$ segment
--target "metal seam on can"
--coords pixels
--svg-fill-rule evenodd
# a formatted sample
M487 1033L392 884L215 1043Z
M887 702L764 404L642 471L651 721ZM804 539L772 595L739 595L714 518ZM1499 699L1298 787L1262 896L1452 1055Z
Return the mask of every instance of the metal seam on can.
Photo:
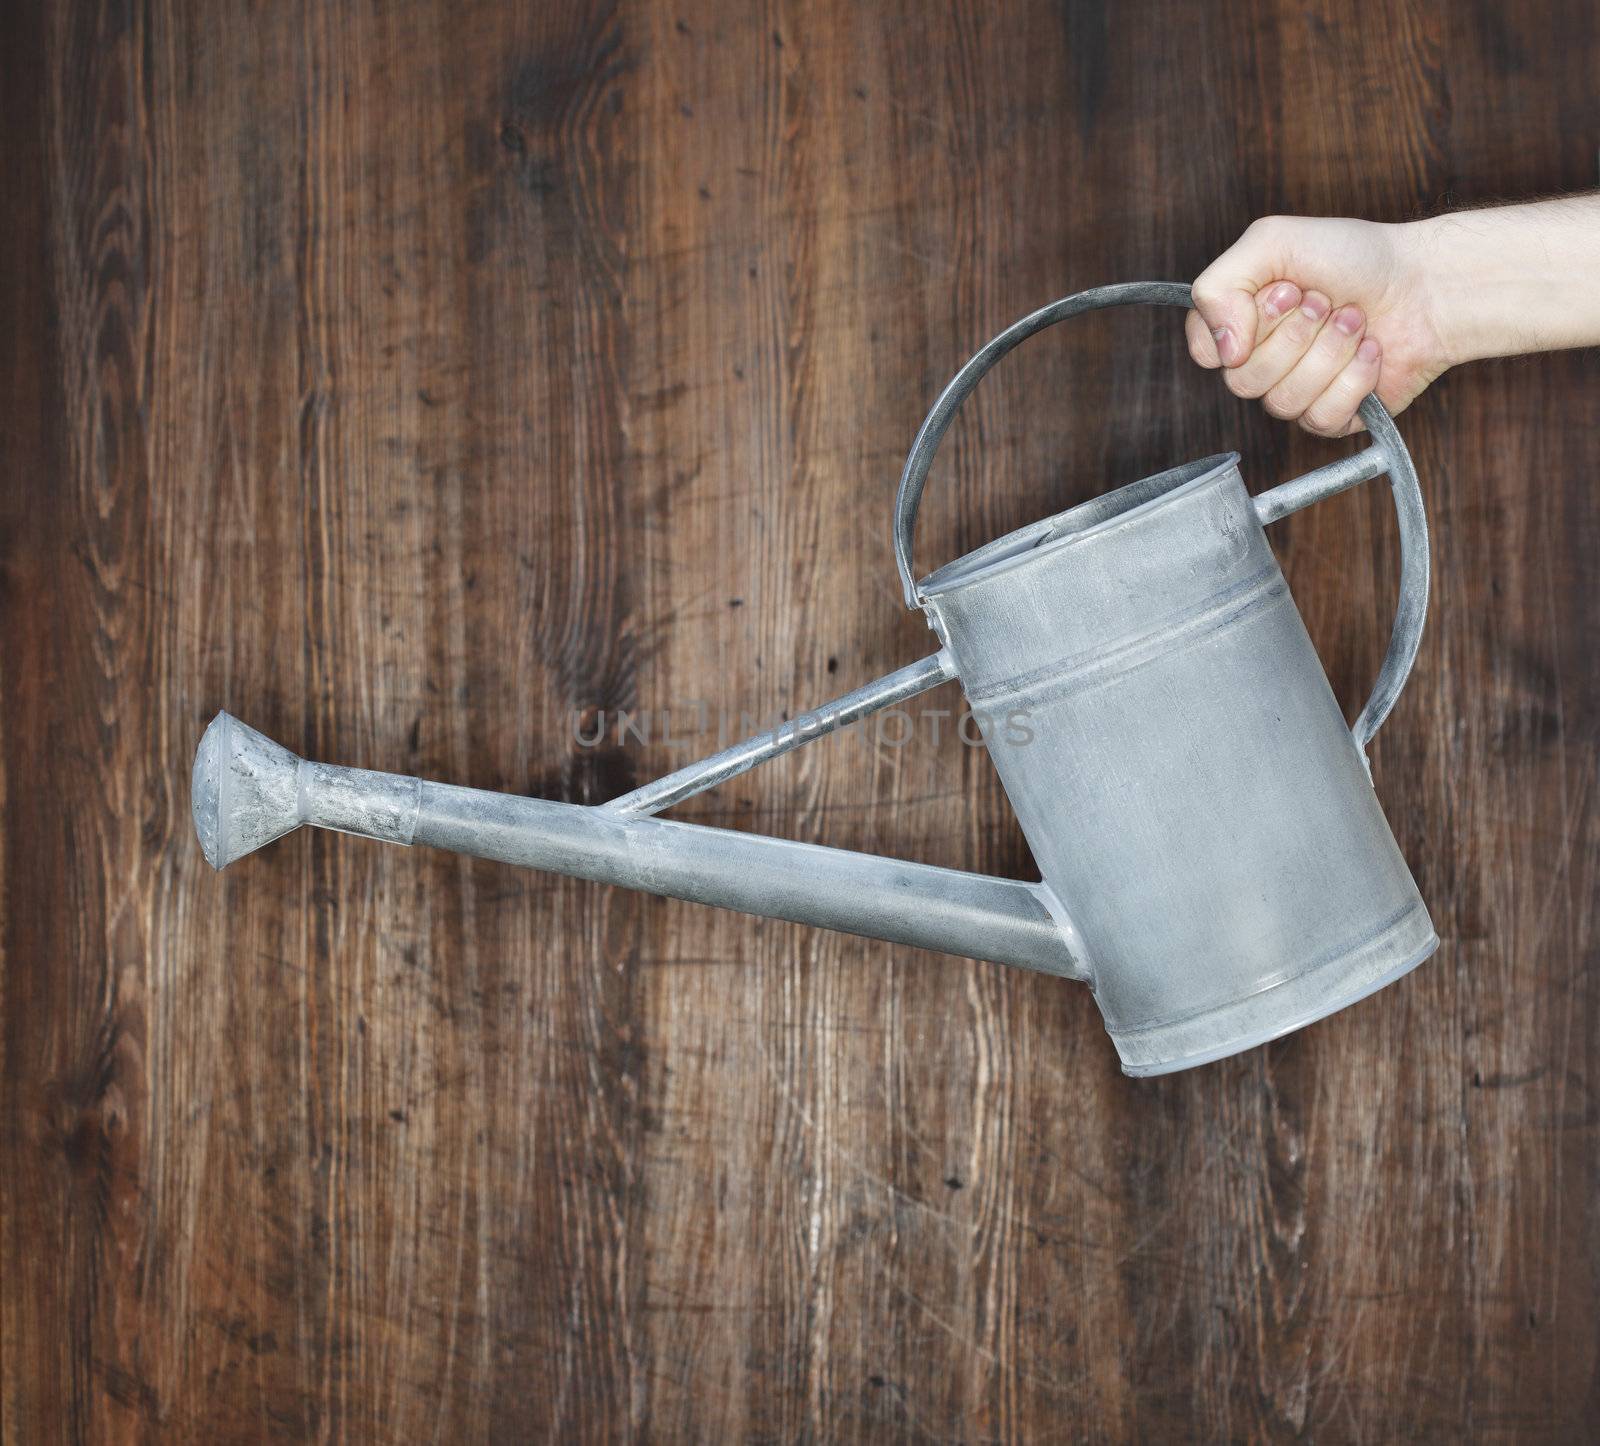
M1094 674L1128 673L1165 655L1178 642L1192 641L1196 634L1219 629L1262 610L1289 591L1275 561L1256 574L1209 597L1202 606L1158 628L1132 636L1108 648L1069 655L1049 665L966 694L974 706L1008 701L1024 692L1035 705L1054 700L1062 691L1087 689L1106 679L1096 679Z
M1154 1023L1121 1028L1107 1020L1108 1031L1116 1037L1132 1039L1178 1027L1237 1006L1346 962L1353 956L1379 948L1396 934L1420 912L1426 918L1426 908L1415 903L1409 903L1382 922L1378 928L1354 943L1341 946L1332 951L1326 951L1306 967L1294 973L1283 975L1219 1005L1213 1005L1168 1017Z

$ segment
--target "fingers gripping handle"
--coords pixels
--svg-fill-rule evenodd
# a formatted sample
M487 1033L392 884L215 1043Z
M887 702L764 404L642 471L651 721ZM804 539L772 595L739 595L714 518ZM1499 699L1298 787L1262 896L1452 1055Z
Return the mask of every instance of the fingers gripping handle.
M1396 510L1401 552L1401 580L1397 615L1377 681L1352 730L1362 753L1397 701L1419 650L1429 591L1429 547L1425 512L1414 464L1387 410L1375 394L1366 397L1359 411L1375 443L1371 448L1281 485L1255 498L1256 514L1263 526L1315 501L1387 471ZM995 364L1029 337L1057 322L1095 309L1132 304L1191 306L1190 287L1181 283L1147 282L1107 286L1071 295L1033 312L994 337L961 368L944 389L918 431L901 476L894 512L894 542L897 566L908 608L920 605L913 564L913 541L920 504L933 459L957 411Z

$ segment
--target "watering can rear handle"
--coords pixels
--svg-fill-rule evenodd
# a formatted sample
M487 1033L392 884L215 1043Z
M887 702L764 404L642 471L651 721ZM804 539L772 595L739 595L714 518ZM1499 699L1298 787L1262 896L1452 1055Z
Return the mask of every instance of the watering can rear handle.
M1410 672L1420 645L1429 589L1429 549L1425 510L1414 465L1389 412L1374 393L1364 400L1359 411L1373 439L1373 446L1284 483L1252 500L1258 520L1265 525L1314 502L1387 472L1396 510L1401 552L1401 576L1397 615L1377 681L1351 732L1362 753L1394 706ZM921 605L912 562L913 537L922 495L935 454L958 409L994 365L1023 341L1056 322L1093 310L1129 304L1170 305L1187 309L1191 304L1190 287L1182 283L1142 282L1100 287L1060 299L1028 315L994 337L961 368L940 395L919 429L901 475L894 516L896 561L908 608Z

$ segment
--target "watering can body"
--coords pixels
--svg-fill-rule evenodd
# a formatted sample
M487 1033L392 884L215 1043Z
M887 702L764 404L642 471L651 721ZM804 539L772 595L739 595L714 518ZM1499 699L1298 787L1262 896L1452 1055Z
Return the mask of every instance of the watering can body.
M918 592L957 672L1046 885L1075 926L1086 971L1125 1069L1134 1075L1185 1068L1273 1038L1358 999L1420 962L1437 944L1429 916L1380 808L1359 747L1344 719L1241 479L1234 455L1178 467L1002 539L923 580Z
M895 553L908 602L922 608L941 645L937 654L599 808L518 797L301 760L223 712L207 730L196 757L191 800L202 849L216 868L305 823L404 844L420 843L712 904L991 959L1089 982L1128 1074L1160 1074L1237 1053L1353 1003L1413 968L1438 945L1428 914L1374 794L1363 750L1394 704L1417 653L1428 590L1426 530L1415 472L1388 415L1373 397L1361 407L1375 445L1252 499L1231 454L1173 468L994 541L916 581L913 533L929 466L957 409L995 362L1036 331L1081 311L1133 302L1187 305L1187 287L1149 282L1080 293L1024 318L981 349L946 387L917 435L895 501ZM1005 880L654 818L655 813L842 725L959 679L1042 875L1037 883ZM1265 526L1299 507L1387 472L1395 499L1403 560L1399 611L1375 689L1353 728L1346 725L1266 538Z

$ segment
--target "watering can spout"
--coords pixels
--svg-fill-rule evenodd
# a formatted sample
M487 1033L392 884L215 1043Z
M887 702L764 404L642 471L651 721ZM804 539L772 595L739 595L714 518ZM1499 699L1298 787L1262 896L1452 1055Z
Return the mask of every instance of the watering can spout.
M1087 977L1069 927L1043 884L1019 882L729 830L658 820L639 807L588 807L435 783L415 778L305 761L223 711L209 724L196 754L191 808L206 861L219 869L305 824L395 843L419 844L712 905L1077 978Z

